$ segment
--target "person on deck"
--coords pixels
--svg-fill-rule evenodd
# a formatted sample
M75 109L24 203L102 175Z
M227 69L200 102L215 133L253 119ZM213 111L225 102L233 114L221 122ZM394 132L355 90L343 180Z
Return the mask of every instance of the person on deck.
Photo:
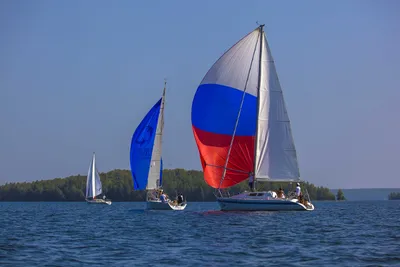
M177 201L178 205L179 204L183 203L183 195L182 194L178 194Z
M303 203L303 196L301 192L300 183L297 183L296 192L296 196L297 196L300 203Z
M301 196L301 192L300 183L297 183L296 192L296 196L299 197Z
M159 199L162 193L162 190L161 189L157 189L153 192L155 192L155 199Z
M160 200L164 203L168 202L167 201L167 196L163 193L165 192L161 191Z
M253 192L254 190L253 185L254 187L254 174L255 173L251 172L249 178L249 186L251 191Z
M284 191L281 187L280 187L278 191L278 198L285 198Z

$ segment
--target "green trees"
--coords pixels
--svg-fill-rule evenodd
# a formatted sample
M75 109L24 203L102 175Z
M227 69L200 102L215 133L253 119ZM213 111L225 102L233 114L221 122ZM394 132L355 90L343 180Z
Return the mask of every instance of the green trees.
M347 200L346 199L342 190L340 189L339 189L336 196L336 200L341 201Z
M0 201L84 201L85 197L86 176L79 175L63 178L58 178L50 180L35 181L28 183L10 183L0 186ZM214 190L204 182L202 171L178 169L167 169L163 171L163 188L170 197L174 197L178 193L182 193L188 201L215 201ZM113 201L145 201L146 191L134 191L132 181L130 170L123 170L117 169L106 173L100 173L104 194ZM328 188L321 187L317 187L309 183L302 183L302 190L308 189L311 200L334 200L335 196L330 192ZM260 190L277 190L281 185L285 192L295 189L295 184L281 183L261 183L256 186ZM248 189L247 180L229 189L233 193L237 193Z

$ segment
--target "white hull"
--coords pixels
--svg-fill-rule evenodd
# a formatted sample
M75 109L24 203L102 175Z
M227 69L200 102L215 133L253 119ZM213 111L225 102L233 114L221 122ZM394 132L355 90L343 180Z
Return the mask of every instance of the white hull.
M90 200L86 199L86 202L89 204L105 204L110 205L112 204L111 200L96 199Z
M309 202L307 206L299 203L297 199L283 199L270 197L269 192L257 192L255 193L243 193L236 196L230 197L225 197L217 198L217 202L218 202L222 211L310 211L314 210L313 204ZM265 194L261 196L252 196L249 194Z
M156 200L152 201L147 201L146 205L148 210L183 210L185 209L187 205L186 203L179 205L173 205L173 203L171 202L164 203L159 200Z

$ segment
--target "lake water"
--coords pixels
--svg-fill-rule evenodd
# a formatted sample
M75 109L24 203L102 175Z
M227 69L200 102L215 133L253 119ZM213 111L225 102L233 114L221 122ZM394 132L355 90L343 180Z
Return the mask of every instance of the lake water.
M311 212L220 212L216 203L189 203L185 211L143 211L145 203L114 203L110 206L104 205L89 205L85 203L10 203L0 202L0 266L181 266L372 266L400 266L400 201L367 201L363 202L315 202L316 210Z

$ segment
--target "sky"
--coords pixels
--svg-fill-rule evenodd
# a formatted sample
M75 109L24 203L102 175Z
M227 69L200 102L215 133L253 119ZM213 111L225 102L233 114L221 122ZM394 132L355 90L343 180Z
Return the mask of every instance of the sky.
M0 183L49 179L87 173L92 155L96 151L97 167L102 172L117 169L129 169L129 151L132 134L143 117L161 96L165 77L167 82L163 152L164 168L202 169L191 127L191 105L196 90L207 71L223 52L257 26L256 22L263 23L276 65L291 122L302 178L317 185L333 188L347 188L400 187L399 167L400 163L400 107L398 103L400 99L400 5L398 1L345 0L335 1L257 1L253 0L151 1L44 1L2 0L0 7Z

